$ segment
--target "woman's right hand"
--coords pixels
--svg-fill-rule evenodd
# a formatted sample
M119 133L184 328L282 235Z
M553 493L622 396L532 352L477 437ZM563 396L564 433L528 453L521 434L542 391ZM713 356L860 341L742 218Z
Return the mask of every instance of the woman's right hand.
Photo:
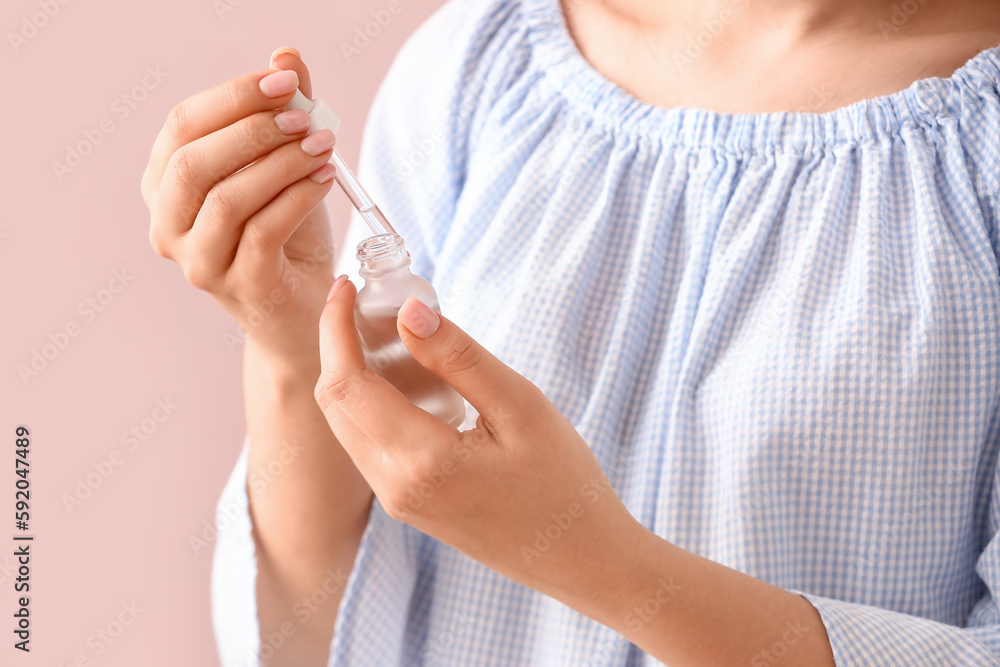
M194 95L175 106L156 139L141 184L142 195L151 213L150 242L157 253L178 263L191 284L208 292L233 316L256 345L273 358L318 365L318 323L332 280L333 244L328 215L321 201L331 188L334 166L328 163L335 137L328 129L305 137L309 118L305 111L275 111L290 101L297 87L311 97L311 85L307 68L293 49L279 49L272 57L272 69L251 72Z

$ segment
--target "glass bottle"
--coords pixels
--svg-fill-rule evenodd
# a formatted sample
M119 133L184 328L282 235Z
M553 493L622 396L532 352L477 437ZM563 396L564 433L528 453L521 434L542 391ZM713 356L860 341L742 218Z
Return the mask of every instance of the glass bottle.
M440 308L436 293L428 281L410 271L410 257L404 246L403 238L396 234L385 234L368 238L358 244L356 257L361 262L360 275L365 282L356 299L354 313L368 368L386 379L398 389L414 404L454 427L458 427L465 419L465 401L451 386L419 364L404 346L397 333L397 313L408 297L413 296L438 312Z

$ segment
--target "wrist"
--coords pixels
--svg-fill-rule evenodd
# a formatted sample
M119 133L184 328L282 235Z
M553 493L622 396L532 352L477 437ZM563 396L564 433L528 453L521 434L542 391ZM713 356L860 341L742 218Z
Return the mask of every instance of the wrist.
M245 339L244 364L245 372L262 378L271 387L284 393L293 392L305 392L312 395L321 370L318 342L312 349L307 346L301 348L277 350L261 344L249 336Z
M664 604L680 590L677 579L669 575L673 547L628 514L609 522L604 534L590 539L566 559L553 564L552 572L546 572L546 585L537 588L582 613L632 639L637 628L636 618L644 627L649 604Z

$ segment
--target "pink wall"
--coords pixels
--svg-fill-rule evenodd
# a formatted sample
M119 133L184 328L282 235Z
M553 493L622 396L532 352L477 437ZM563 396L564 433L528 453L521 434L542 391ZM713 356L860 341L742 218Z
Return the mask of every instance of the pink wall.
M138 185L153 140L172 106L193 93L239 74L266 66L273 48L296 45L312 69L315 95L328 99L345 121L337 145L347 160L356 162L363 122L377 85L403 40L442 0L397 0L402 10L348 63L340 48L390 0L354 0L337 4L282 0L179 0L160 4L120 0L4 0L3 16L4 157L2 190L8 209L0 219L0 271L3 304L0 379L0 447L6 447L0 494L0 665L64 665L74 663L107 666L216 664L209 608L210 550L194 553L187 539L202 532L242 442L241 350L229 351L224 336L236 326L208 296L186 285L177 266L155 255L148 244L148 216ZM31 533L35 535L31 573L32 653L12 650L14 497L14 429L19 423L31 427ZM97 468L109 472L71 512L63 501ZM66 162L67 146L97 144L69 173L57 176L52 162ZM115 634L123 606L135 603L142 611L109 645L96 634L105 629ZM17 366L30 367L34 350L52 357L39 375L22 380ZM330 209L339 221L347 214L346 202L337 188L329 196ZM177 405L163 423L150 421L159 400ZM140 89L149 67L164 75L151 91ZM122 441L123 432L146 425L145 441ZM134 105L125 117L122 95ZM124 270L125 286L114 275Z

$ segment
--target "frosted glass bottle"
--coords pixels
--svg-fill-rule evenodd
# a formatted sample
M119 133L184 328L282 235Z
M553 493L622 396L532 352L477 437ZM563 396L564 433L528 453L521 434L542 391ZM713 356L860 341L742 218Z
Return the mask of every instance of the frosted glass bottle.
M355 322L360 334L368 368L386 379L403 393L414 404L454 427L458 427L465 419L465 401L452 387L416 362L399 338L397 330L397 316L399 309L408 297L413 296L440 313L439 302L435 291L428 281L410 271L410 257L400 236L393 233L366 238L357 247L357 259L361 262L360 275L365 282L355 301Z

